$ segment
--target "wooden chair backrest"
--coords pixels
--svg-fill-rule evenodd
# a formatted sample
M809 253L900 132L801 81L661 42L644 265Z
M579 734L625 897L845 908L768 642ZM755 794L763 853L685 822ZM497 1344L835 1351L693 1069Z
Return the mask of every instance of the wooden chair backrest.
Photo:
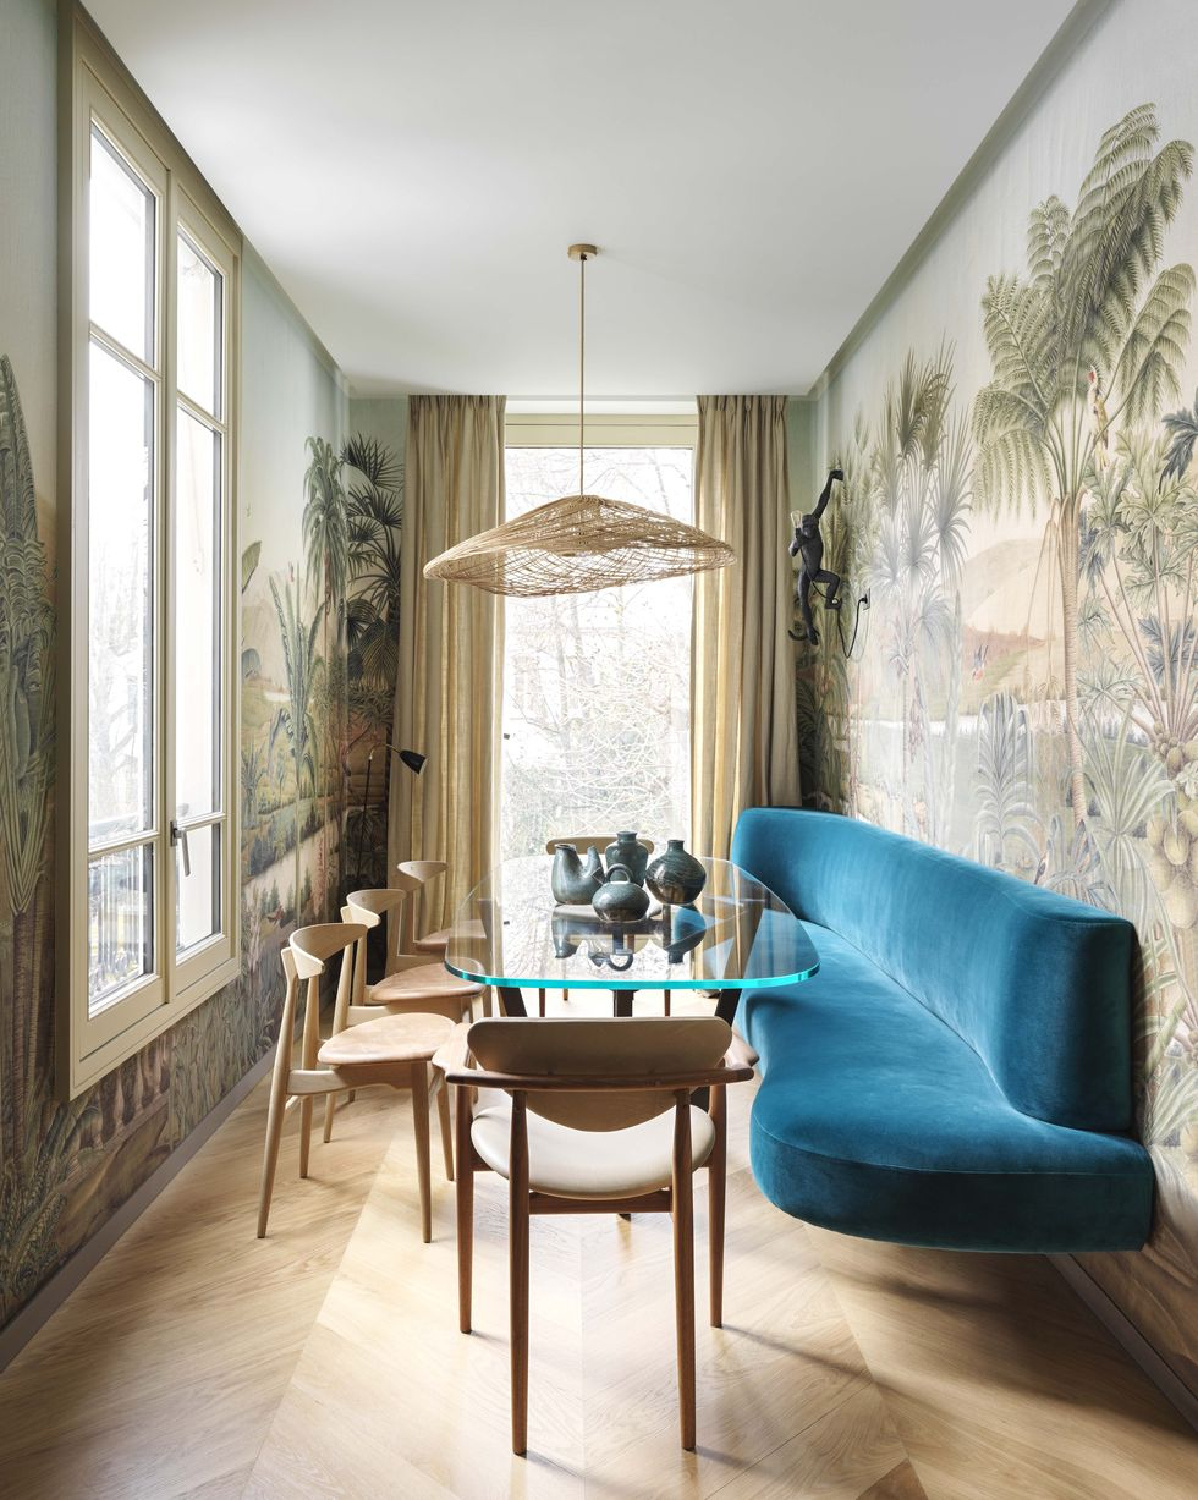
M422 931L426 929L427 911L424 888L448 871L448 865L445 861L433 860L401 861L396 867L401 880L415 880L419 885L410 905L402 911L399 918L398 952L412 952L418 924ZM419 924L416 918L419 911Z
M554 854L559 846L565 844L573 845L580 855L585 856L587 849L593 845L602 856L607 846L615 842L618 836L614 833L608 834L573 835L547 839L545 852L550 855ZM638 836L638 840L651 854L654 849L653 841Z
M338 990L338 1003L343 1007L348 1000L354 969L354 949L364 944L367 928L360 923L343 921L339 923L318 924L295 929L281 957L287 982L278 1046L289 1052L292 1044L298 1000L299 980L307 979L301 1050L301 1068L315 1071L319 1046L319 985L327 960L339 952L343 954Z
M350 947L360 938L365 936L366 926L355 921L343 922L318 924L296 929L291 936L289 946L298 979L310 979L322 974L326 960Z
M402 861L397 866L398 872L415 879L423 885L443 874L448 870L447 862L432 860L422 860L420 861Z
M506 1018L475 1021L468 1034L468 1049L487 1072L503 1075L509 1091L526 1093L528 1109L546 1118L579 1130L601 1132L617 1130L652 1119L674 1106L679 1089L702 1086L720 1066L731 1042L731 1027L719 1017L657 1017L627 1018ZM551 1079L583 1085L538 1090L537 1084ZM593 1078L597 1082L593 1092L584 1086Z

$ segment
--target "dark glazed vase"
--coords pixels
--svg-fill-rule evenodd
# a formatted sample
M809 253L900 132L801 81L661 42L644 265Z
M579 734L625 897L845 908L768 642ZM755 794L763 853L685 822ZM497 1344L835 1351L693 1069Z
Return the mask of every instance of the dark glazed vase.
M637 840L637 834L633 831L626 830L618 832L616 841L608 846L605 852L605 858L610 876L611 869L618 864L624 867L632 881L639 886L643 885L649 857L649 850Z
M602 882L602 874L595 875L589 860L585 868L580 860L576 848L570 844L560 844L555 851L551 875L551 888L555 901L560 905L588 905Z
M602 920L613 923L629 923L638 921L645 915L650 903L649 895L641 886L633 881L627 868L618 862L609 868L608 878L592 898L592 907Z
M683 839L669 839L665 852L647 868L646 881L650 891L665 905L690 906L704 888L707 876L705 867L699 860L685 850Z

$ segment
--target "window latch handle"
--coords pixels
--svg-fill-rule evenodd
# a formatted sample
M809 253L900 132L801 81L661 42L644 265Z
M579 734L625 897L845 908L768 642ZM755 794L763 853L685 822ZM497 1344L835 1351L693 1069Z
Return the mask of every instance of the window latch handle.
M184 874L188 878L191 873L188 838L187 830L179 827L176 821L172 820L170 826L170 839L172 846L181 845L181 850Z

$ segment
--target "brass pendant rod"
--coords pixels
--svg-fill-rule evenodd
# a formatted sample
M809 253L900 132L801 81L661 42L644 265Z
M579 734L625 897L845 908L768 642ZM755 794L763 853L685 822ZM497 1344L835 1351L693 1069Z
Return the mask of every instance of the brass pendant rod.
M570 258L579 261L580 271L579 312L579 494L583 494L585 487L585 267L587 261L599 252L594 244L580 242L570 245L567 252Z
M584 251L580 256L580 333L579 340L580 362L579 447L579 495L585 493L584 474L585 430L584 402L585 390L585 268L587 257Z

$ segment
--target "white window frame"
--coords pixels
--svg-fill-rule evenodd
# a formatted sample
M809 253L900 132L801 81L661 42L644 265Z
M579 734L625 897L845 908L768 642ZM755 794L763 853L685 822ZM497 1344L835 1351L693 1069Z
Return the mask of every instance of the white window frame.
M696 451L698 439L698 419L696 410L665 413L592 412L588 409L585 421L584 443L586 448L620 448L686 447ZM510 404L505 420L505 447L555 447L578 449L578 419L576 411L511 411Z
M239 654L237 504L241 237L237 227L86 15L76 6L60 37L59 285L59 449L66 501L59 506L58 864L58 962L57 1089L61 1097L74 1098L240 974ZM152 369L120 349L121 358L155 380L154 715L154 971L93 1017L88 1007L88 458L89 320L88 185L93 120L156 194L155 356ZM176 854L171 835L175 800L175 714L173 584L176 416L180 403L222 434L220 598L220 814L186 823L185 827L220 822L220 932L177 959L175 938ZM223 402L218 423L179 393L176 384L176 246L182 230L222 275Z

